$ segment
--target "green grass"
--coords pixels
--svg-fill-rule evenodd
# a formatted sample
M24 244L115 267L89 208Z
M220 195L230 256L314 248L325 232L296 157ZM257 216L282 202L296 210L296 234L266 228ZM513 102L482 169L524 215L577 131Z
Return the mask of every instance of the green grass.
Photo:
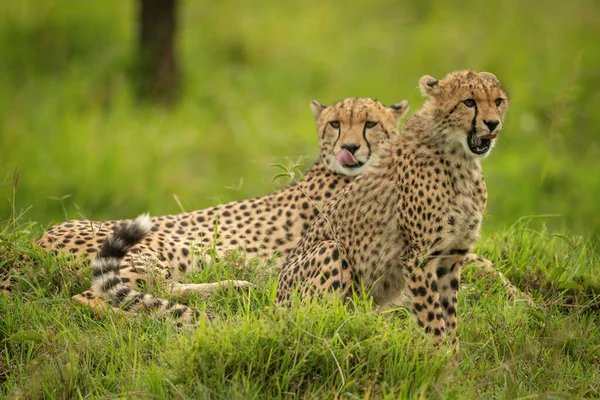
M278 279L258 268L253 272L239 271L240 259L226 260L188 278L194 283L234 277L258 283L258 289L214 295L206 302L194 297L189 304L213 310L218 316L215 323L177 329L172 321L143 317L127 319L115 314L105 318L95 317L88 309L73 304L68 298L87 287L90 277L89 268L79 272L68 260L56 260L42 254L28 239L38 232L6 234L0 254L3 259L14 260L16 254L29 254L35 262L25 265L12 261L17 282L15 295L0 297L0 340L3 349L0 364L0 395L10 398L72 398L109 396L139 398L418 398L572 398L597 397L600 374L600 276L593 273L600 260L585 240L531 230L524 222L481 244L478 249L535 299L535 308L509 298L498 280L471 280L474 267L466 268L459 303L461 353L456 360L442 348L434 348L404 308L382 313L372 312L368 299L357 298L347 306L331 298L281 309L273 302ZM151 292L161 293L161 287L150 287Z
M134 1L60 2L53 0L0 1L0 272L10 269L17 278L15 296L0 297L0 397L29 398L127 397L132 398L263 398L267 397L370 398L555 398L600 397L599 265L600 127L600 8L596 0L529 2L513 0L445 2L434 0L324 2L320 1L182 2L178 51L185 78L180 103L169 109L137 104L132 85L136 9ZM317 137L308 104L313 98L327 104L347 96L371 96L389 104L408 98L414 111L423 103L416 87L420 75L440 76L462 67L495 72L510 92L510 109L498 146L483 165L490 196L478 251L493 261L518 287L534 296L536 307L511 302L495 279L475 280L472 268L464 271L465 288L459 300L461 350L458 361L431 347L403 309L383 315L371 312L364 298L349 306L327 301L280 310L273 302L276 280L259 268L252 273L235 268L240 259L224 261L188 279L197 282L234 278L255 281L257 289L214 296L205 305L221 317L212 325L178 331L170 322L145 318L98 318L68 299L87 288L91 273L66 260L54 260L31 244L48 225L70 218L117 219L148 211L155 216L268 193L274 189L272 163L300 159L308 166L317 155ZM36 260L32 265L21 265L21 254Z

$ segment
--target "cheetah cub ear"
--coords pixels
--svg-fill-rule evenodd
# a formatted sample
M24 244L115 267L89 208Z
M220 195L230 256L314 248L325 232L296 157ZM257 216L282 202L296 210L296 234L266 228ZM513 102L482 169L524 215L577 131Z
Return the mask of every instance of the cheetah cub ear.
M419 84L421 92L423 95L432 97L436 96L439 92L439 80L429 75L426 75L420 78Z
M321 113L326 107L315 100L312 100L310 106L315 119L318 119Z
M493 74L489 72L481 72L478 74L481 78L490 80L495 82L499 82L498 78Z
M392 105L388 107L391 109L396 119L397 124L403 115L405 115L409 108L409 104L407 100L404 100L400 102Z

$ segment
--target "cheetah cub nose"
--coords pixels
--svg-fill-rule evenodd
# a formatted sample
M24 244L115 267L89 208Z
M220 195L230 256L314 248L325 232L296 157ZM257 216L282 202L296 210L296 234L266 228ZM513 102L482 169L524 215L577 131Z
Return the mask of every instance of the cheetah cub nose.
M485 120L483 121L488 128L490 132L490 133L494 131L497 126L498 126L499 122L498 120Z
M342 147L341 148L346 150L352 154L354 155L356 151L360 148L360 145L358 144L344 144L340 146Z

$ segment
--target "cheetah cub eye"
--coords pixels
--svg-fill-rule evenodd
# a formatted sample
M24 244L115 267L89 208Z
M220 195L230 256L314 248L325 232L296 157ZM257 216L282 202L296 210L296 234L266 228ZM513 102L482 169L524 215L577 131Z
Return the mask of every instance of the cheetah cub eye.
M378 123L379 122L372 121L368 121L365 123L365 127L370 129L371 128L375 127Z
M339 129L340 127L340 122L336 120L334 120L329 122L330 126L335 129Z
M467 99L462 102L468 107L471 108L475 106L476 104L475 100L471 98Z
M498 97L495 101L496 106L499 107L501 105L504 100L505 99L499 98Z

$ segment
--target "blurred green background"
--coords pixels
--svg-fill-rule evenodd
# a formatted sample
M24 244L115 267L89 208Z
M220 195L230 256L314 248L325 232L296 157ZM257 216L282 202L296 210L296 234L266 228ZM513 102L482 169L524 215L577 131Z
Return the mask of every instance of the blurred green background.
M316 158L318 142L309 103L312 98L328 104L347 96L370 96L388 104L408 98L414 112L423 104L416 83L424 73L439 77L450 71L464 68L492 71L502 80L510 94L510 107L501 140L492 155L483 162L490 196L483 234L488 235L524 216L559 214L539 219L556 230L599 237L600 225L600 4L597 0L499 1L434 1L348 0L344 2L259 0L249 1L181 1L178 18L177 53L183 75L181 98L172 108L138 103L132 83L136 38L137 2L121 0L83 1L0 1L0 221L10 219L13 210L45 226L69 218L116 219L148 211L153 215L180 212L180 204L187 210L268 193L284 183L271 181L275 171L270 163L303 160L306 167ZM18 166L18 183L13 204L13 173Z

